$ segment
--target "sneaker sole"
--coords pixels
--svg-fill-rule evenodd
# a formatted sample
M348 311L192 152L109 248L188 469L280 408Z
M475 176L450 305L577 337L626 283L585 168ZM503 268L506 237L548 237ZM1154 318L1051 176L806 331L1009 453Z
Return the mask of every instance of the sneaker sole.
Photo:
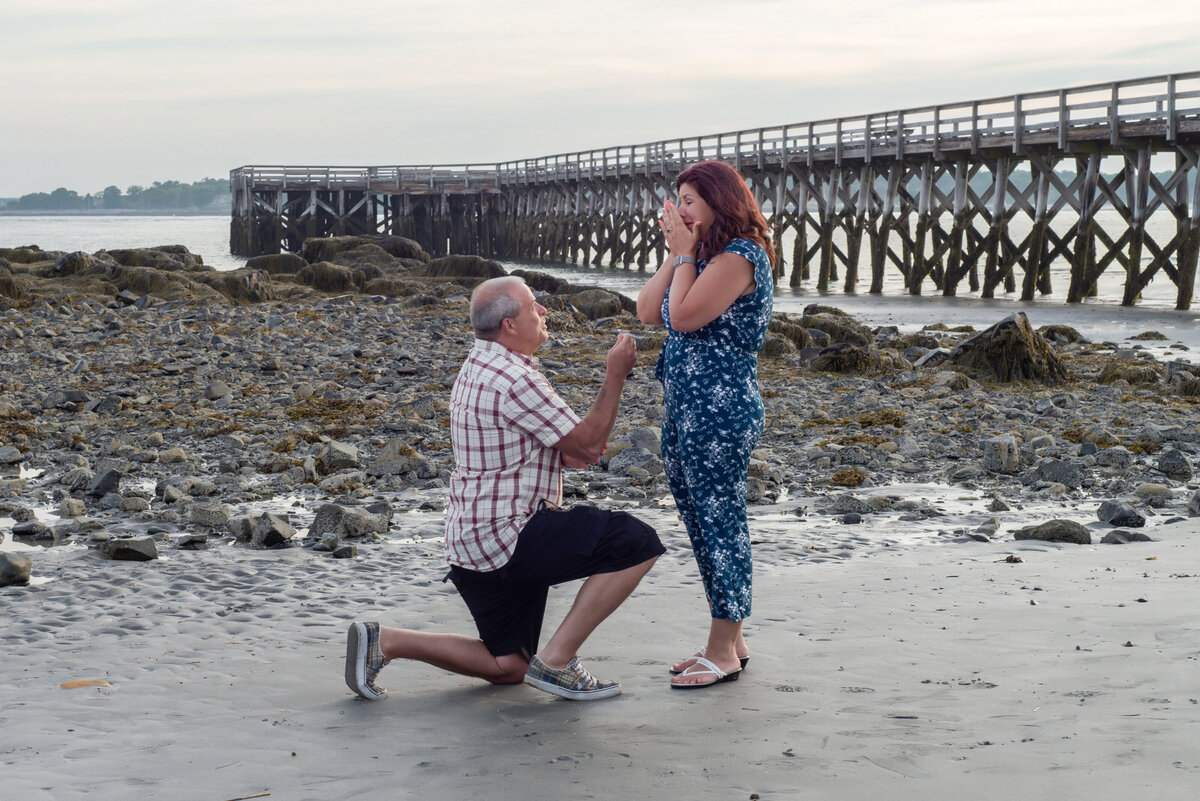
M598 688L594 690L572 690L562 687L557 684L526 676L523 682L537 689L566 699L584 701L605 699L620 694L621 688L619 684L608 687Z
M367 686L365 676L368 641L365 625L361 623L352 623L349 629L347 637L347 650L345 670L345 678L347 686L356 694L367 700L380 700L386 696L386 691L382 693L375 693Z

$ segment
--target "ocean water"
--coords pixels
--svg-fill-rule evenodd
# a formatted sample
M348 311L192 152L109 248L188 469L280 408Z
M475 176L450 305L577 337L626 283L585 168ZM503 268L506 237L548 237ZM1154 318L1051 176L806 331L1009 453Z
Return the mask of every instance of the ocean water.
M847 295L839 290L819 293L813 280L793 290L784 279L775 295L775 310L798 313L808 304L818 302L839 306L869 325L896 325L906 332L934 322L986 326L1016 311L1025 311L1035 326L1057 323L1072 324L1092 340L1128 343L1131 337L1146 330L1157 330L1171 339L1167 346L1178 343L1200 351L1200 298L1189 312L1174 312L1177 289L1161 272L1148 286L1134 309L1119 307L1125 275L1119 265L1110 266L1100 280L1100 295L1081 304L1065 304L1065 295L1069 282L1068 266L1060 259L1051 269L1053 292L1029 302L1019 301L1019 292L986 300L969 293L965 281L959 286L960 296L944 299L930 283L924 284L925 296L908 296L898 270L887 271L883 296L868 295L870 262L860 264L859 292ZM29 216L0 216L0 248L35 244L47 250L75 251L182 244L203 257L205 263L219 270L239 269L246 259L229 254L229 216ZM561 264L524 264L504 261L505 267L541 270L579 284L600 285L634 298L653 269L592 268ZM1148 231L1160 245L1170 240L1176 223L1169 215L1159 213L1148 222ZM1119 232L1124 226L1112 210L1104 210L1096 218L1111 232ZM1017 216L1010 227L1010 234L1017 242L1028 232L1029 221ZM1054 228L1064 233L1072 221L1060 213ZM785 237L784 252L790 257L791 242Z

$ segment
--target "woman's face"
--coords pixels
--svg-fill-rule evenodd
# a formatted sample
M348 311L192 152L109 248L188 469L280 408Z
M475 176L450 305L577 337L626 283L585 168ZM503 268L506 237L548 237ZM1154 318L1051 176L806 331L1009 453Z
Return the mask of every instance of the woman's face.
M703 232L707 232L711 228L714 218L714 214L711 208L690 183L684 183L679 186L677 208L680 215L689 230L692 230L695 223L700 223Z

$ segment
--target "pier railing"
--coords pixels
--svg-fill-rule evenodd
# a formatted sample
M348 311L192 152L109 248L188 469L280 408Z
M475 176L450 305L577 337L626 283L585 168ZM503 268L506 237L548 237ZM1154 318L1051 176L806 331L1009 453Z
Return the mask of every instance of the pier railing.
M488 164L480 163L389 166L243 166L232 171L231 180L244 179L251 185L283 189L347 187L420 191L492 191L507 185L671 174L696 161L714 159L730 162L738 171L797 162L866 160L1005 148L1017 153L1028 145L1053 145L1063 150L1094 141L1116 146L1126 139L1155 135L1172 142L1182 133L1200 133L1200 72L1184 73L853 116L625 145Z
M246 255L298 249L306 237L386 232L414 238L432 254L471 253L501 258L646 267L664 254L655 214L681 168L706 158L728 162L742 174L771 223L777 265L783 275L785 238L791 242L791 283L799 286L813 269L822 292L844 271L846 292L856 291L861 259L871 271L870 292L882 291L884 270L899 269L909 292L919 295L926 280L950 296L964 278L985 298L1000 290L1013 293L1022 270L1021 298L1050 292L1051 264L1069 263L1072 302L1096 291L1096 280L1108 267L1119 266L1126 275L1123 302L1131 305L1153 277L1163 274L1178 286L1177 308L1190 308L1200 243L1200 71L1128 80L573 152L494 163L375 166L246 166L230 171L233 205L231 251ZM1146 229L1147 219L1158 210L1175 217L1171 239L1158 241ZM1123 233L1097 227L1096 211L1113 209L1128 227ZM1029 217L1030 234L1014 237L1008 225L1018 214ZM1060 210L1073 220L1065 233L1051 225ZM1100 168L1108 157L1123 162L1117 174ZM1162 156L1173 157L1175 167L1162 178Z

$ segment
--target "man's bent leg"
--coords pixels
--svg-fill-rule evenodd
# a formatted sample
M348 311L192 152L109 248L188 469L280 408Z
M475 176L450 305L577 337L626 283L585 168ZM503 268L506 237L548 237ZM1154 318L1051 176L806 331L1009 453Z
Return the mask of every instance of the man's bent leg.
M481 640L460 634L422 632L396 628L381 628L380 635L381 650L386 658L417 660L457 674L480 678L495 684L515 684L522 682L528 663L520 653L493 656Z
M596 574L588 578L580 589L570 610L556 631L538 655L542 662L554 669L562 668L574 658L585 640L633 591L658 558L654 557L641 563L617 572Z

